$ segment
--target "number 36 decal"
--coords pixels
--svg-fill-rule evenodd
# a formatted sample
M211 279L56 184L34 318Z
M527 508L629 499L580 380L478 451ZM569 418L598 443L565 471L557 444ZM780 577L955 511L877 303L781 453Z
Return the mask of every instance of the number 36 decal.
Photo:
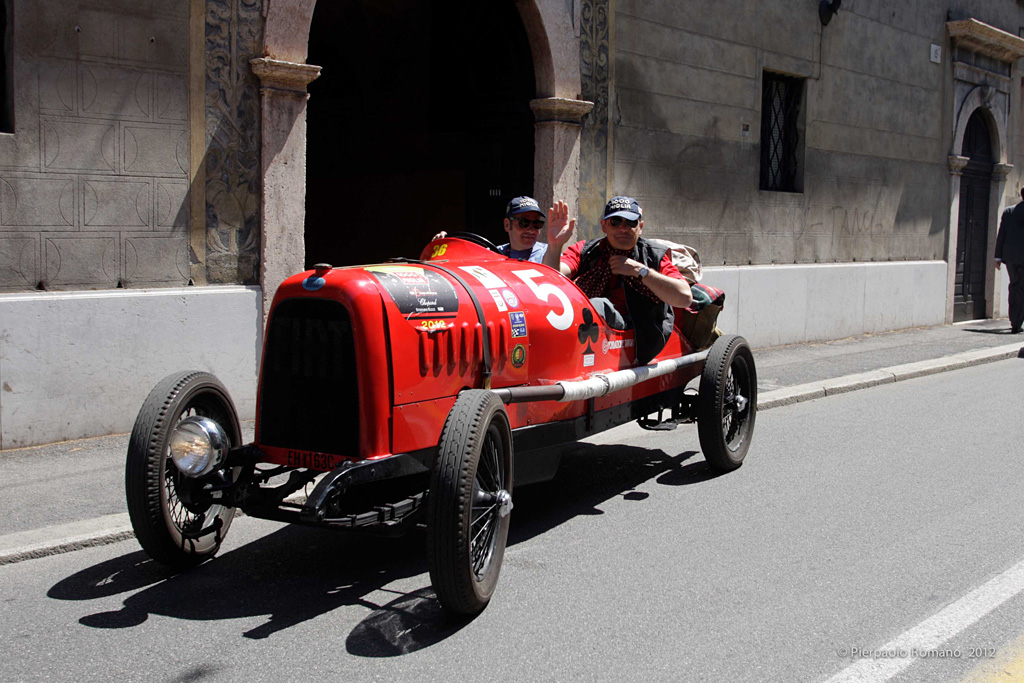
M541 272L533 269L513 271L513 273L523 281L537 297L552 305L552 310L548 312L546 317L549 323L557 330L566 330L572 325L574 318L574 312L569 299L565 293L555 285L548 283L538 283L534 281L543 276ZM561 307L561 312L556 313L554 306L555 302L551 301L552 296Z

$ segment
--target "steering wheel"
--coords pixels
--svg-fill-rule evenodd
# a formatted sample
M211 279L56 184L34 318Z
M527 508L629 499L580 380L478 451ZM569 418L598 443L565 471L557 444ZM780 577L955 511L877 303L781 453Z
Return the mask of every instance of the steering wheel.
M475 233L467 232L448 232L445 237L452 238L457 238L472 242L478 245L500 254L496 245L486 238Z

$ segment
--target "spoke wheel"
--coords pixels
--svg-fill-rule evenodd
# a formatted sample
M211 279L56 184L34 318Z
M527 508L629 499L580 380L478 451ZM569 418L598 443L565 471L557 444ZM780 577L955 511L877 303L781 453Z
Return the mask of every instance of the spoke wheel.
M756 417L757 401L757 381L754 360L747 341L740 336L728 335L719 338L711 347L701 376L698 400L698 431L701 447L707 462L713 469L723 472L734 470L742 464L749 447Z
M168 450L170 435L177 423L189 416L204 416L216 421L228 436L232 447L241 444L241 432L236 410L225 388L214 376L204 372L188 372L169 375L153 389L142 406L131 434L126 461L125 479L127 506L135 535L145 552L155 560L171 567L182 569L195 565L216 553L232 521L234 509L202 500L200 481L184 476L173 463Z
M431 581L442 605L448 612L464 615L476 614L486 606L496 586L506 544L512 505L512 447L509 421L503 404L491 391L469 390L460 393L443 427L432 475L428 506L428 550Z

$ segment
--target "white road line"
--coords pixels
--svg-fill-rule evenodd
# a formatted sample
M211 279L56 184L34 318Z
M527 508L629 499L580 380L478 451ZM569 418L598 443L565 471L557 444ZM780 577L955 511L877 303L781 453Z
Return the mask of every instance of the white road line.
M914 654L937 649L946 641L975 623L1010 599L1024 591L1024 559L1018 563L918 625L885 644L872 650L879 656L869 654L829 679L826 683L879 683L889 680L922 658Z

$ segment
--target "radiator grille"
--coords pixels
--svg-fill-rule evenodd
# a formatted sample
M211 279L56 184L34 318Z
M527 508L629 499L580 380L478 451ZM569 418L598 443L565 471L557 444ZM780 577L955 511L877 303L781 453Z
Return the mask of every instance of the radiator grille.
M274 309L268 328L260 391L260 441L265 445L343 455L357 455L359 439L358 386L351 320L346 309L337 302L314 299L294 299L283 302Z

